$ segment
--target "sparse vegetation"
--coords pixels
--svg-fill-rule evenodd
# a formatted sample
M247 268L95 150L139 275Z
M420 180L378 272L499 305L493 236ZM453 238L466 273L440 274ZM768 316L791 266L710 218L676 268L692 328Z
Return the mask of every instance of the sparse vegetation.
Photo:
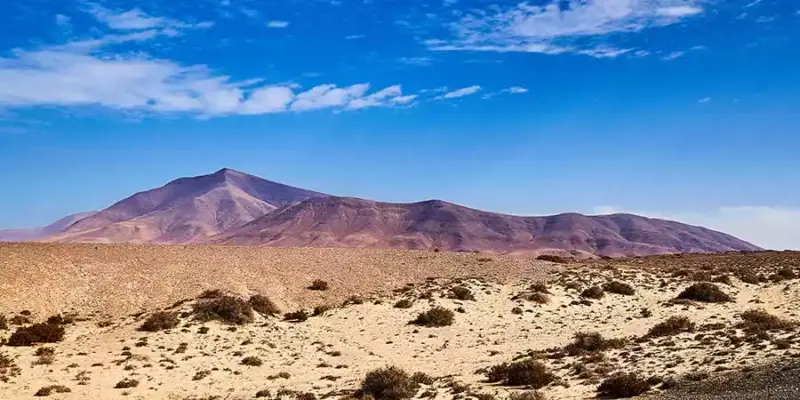
M61 394L66 393L70 393L71 389L63 385L51 385L40 388L33 396L40 397L46 397L54 393Z
M249 298L248 302L254 311L265 316L272 316L280 314L280 310L274 302L266 296L260 294L256 294Z
M733 301L731 297L720 289L717 285L707 282L699 282L690 286L678 295L677 299L689 300L712 303L725 302Z
M769 313L762 309L758 309L754 310L749 310L742 313L741 317L743 321L737 326L750 332L777 330L790 330L795 328L797 324L780 318Z
M673 316L657 324L650 329L647 335L649 337L660 337L676 335L681 333L692 332L695 330L695 324L688 318L684 316Z
M531 301L538 304L547 304L551 301L549 295L541 292L534 292L526 296L526 300Z
M650 383L636 374L632 373L620 373L612 376L603 381L597 388L599 394L608 398L626 398L636 396L647 392L650 388Z
M568 263L567 259L564 258L556 255L542 254L537 257L537 260L545 261L555 263L564 264Z
M20 327L15 330L9 338L6 344L9 346L30 346L36 343L54 343L62 341L65 334L65 330L61 325L45 323L39 323L24 327Z
M249 356L244 358L241 362L241 364L249 366L261 366L264 362L258 357L253 356Z
M475 298L471 290L465 287L461 286L455 286L450 291L450 297L454 299L465 301L474 301Z
M402 369L392 366L368 372L362 383L360 393L364 396L371 396L376 400L395 400L408 399L414 397L419 388L419 384L413 380L409 374Z
M137 387L139 385L139 381L134 379L126 378L124 378L124 379L118 382L114 387L114 388L119 389L124 389Z
M513 386L529 386L535 389L538 389L548 385L557 378L543 363L530 359L509 363L505 368L505 376L502 382L504 385Z
M414 302L408 299L402 299L400 300L399 300L395 303L394 308L407 309L412 307Z
M313 316L321 316L323 315L334 308L334 306L327 304L322 304L324 305L319 305L314 307L313 312Z
M420 313L412 323L416 325L431 327L440 327L452 325L454 321L454 311L438 306L430 309L430 310Z
M308 313L304 310L298 310L298 311L286 313L283 318L287 321L299 322L303 322L307 320L309 317Z
M240 298L231 296L224 296L206 300L198 301L194 306L194 310L195 318L201 321L208 321L217 320L225 323L241 325L252 322L254 318L253 310L249 303Z
M616 281L611 281L613 282L608 282L603 285L602 289L606 292L629 296L635 294L635 289L630 285L622 282Z
M168 329L172 329L178 326L179 322L178 313L161 311L151 314L140 327L140 330L150 332L155 332Z
M604 297L605 293L603 289L599 286L593 286L591 287L586 289L581 292L581 297L593 299L601 299Z
M327 282L326 281L317 279L313 281L311 285L309 287L310 290L320 291L324 291L328 290L329 286Z
M622 347L626 344L626 340L622 339L606 339L598 332L579 332L574 335L574 340L563 349L570 355L575 356L587 353L598 352Z

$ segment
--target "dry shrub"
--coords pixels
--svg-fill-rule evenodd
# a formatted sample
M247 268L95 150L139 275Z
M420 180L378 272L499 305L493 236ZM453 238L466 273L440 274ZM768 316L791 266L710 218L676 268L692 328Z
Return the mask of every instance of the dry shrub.
M510 395L508 399L511 400L547 400L547 397L543 393L536 391L527 391L525 392L517 392Z
M635 295L635 289L631 285L621 282L617 281L613 281L607 283L603 285L602 289L606 292L618 294L623 295Z
M541 304L545 304L549 303L550 299L550 298L547 294L539 292L535 292L530 294L525 298L529 301L536 302L534 303Z
M741 317L743 321L737 326L751 332L758 331L781 330L791 330L795 328L796 324L790 321L787 321L768 313L762 309L758 309L754 310L749 310L742 313Z
M413 306L413 302L411 300L407 299L401 299L395 303L394 308L407 309L412 307Z
M254 311L265 316L272 316L280 314L280 310L274 302L266 296L258 294L251 296L248 302Z
M722 275L716 277L712 279L712 282L717 283L721 283L730 286L732 285L732 281L730 276L728 275Z
M640 395L646 392L650 389L650 383L646 380L634 373L620 373L606 379L598 386L597 390L599 394L607 398L627 398Z
M61 325L45 323L40 323L29 326L17 328L8 339L7 346L30 346L36 343L54 343L62 341L65 334L65 330Z
M732 297L722 291L718 286L712 283L704 282L696 283L690 286L678 295L678 299L715 303L732 301Z
M563 257L555 255L544 254L537 256L537 260L545 261L555 263L564 264L568 263L568 260Z
M124 389L137 387L139 385L139 381L134 379L124 378L124 379L118 382L114 387L114 388L119 389Z
M440 327L452 325L454 321L454 311L438 306L436 306L427 311L418 314L417 318L411 322L412 324L430 327Z
M550 292L545 282L535 282L529 287L529 291L536 293L550 294Z
M63 385L51 385L40 388L33 396L40 397L46 397L53 393L63 394L64 393L70 393L71 389Z
M249 366L259 366L263 365L263 361L258 357L253 356L249 356L242 359L241 364Z
M530 359L509 363L506 370L506 376L502 384L512 386L521 386L525 385L537 389L541 388L548 385L557 378L543 363Z
M299 311L291 312L284 314L284 319L287 321L302 322L306 321L309 317L308 313L304 310L297 310Z
M785 279L796 279L798 276L796 272L790 267L787 266L780 269L777 273L777 275L778 275Z
M647 336L652 337L658 337L671 336L687 332L694 332L696 325L690 319L684 316L673 316L666 319L666 320L655 325L649 330Z
M465 287L461 286L455 286L450 291L450 298L456 299L464 301L474 301L475 299L474 295L473 295L472 291Z
M569 355L574 356L581 355L587 353L599 352L611 349L615 349L623 347L626 343L626 340L622 339L605 339L599 332L579 332L574 335L573 342L567 345L564 349Z
M384 368L374 370L367 373L360 390L362 396L371 396L377 400L393 400L408 399L414 397L419 388L419 384L413 380L411 376L400 368L391 366Z
M320 291L324 291L328 290L329 286L327 282L326 281L317 279L312 282L308 289L313 290Z
M738 275L738 276L741 281L745 283L752 284L759 284L761 281L758 275L755 274L751 272L744 272Z
M502 363L490 367L485 373L487 378L487 382L492 383L503 382L507 378L509 365L508 363Z
M605 294L603 289L601 287L597 286L592 286L592 287L585 289L580 295L581 297L595 299L599 299L603 298Z
M313 316L321 316L323 315L334 308L335 307L329 304L323 304L321 305L315 306L313 310Z
M254 318L253 310L249 303L240 298L231 296L224 296L212 299L199 301L195 304L193 310L195 314L195 318L201 321L208 321L215 320L227 323L240 325L252 322Z
M178 313L174 312L157 312L150 315L139 328L142 331L151 332L155 332L168 329L172 329L178 326L179 322Z
M57 314L49 317L46 321L47 323L61 325L66 325L74 323L76 318L75 314Z
M422 372L417 372L412 375L411 379L418 384L431 385L435 382L435 379L429 375L426 374Z
M199 297L199 298L204 299L213 299L222 297L225 294L219 289L208 289L210 290L205 290Z

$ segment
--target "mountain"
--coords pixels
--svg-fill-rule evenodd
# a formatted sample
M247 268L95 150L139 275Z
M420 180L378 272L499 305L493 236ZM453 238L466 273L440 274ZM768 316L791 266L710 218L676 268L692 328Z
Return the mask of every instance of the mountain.
M159 188L135 194L89 217L76 222L58 234L47 237L47 241L69 242L148 243L171 244L204 242L208 238L231 228L245 224L278 208L324 194L280 184L230 169L222 169L212 174L174 180Z
M91 211L73 214L62 218L46 226L42 227L26 229L18 229L0 230L0 242L16 242L36 240L51 235L56 234L76 222L92 215L97 212Z
M738 250L760 250L756 246L720 232L676 222L623 214L600 216L587 216L573 213L542 217L523 217L480 211L441 201L429 201L406 204L384 203L354 198L318 197L279 208L243 226L229 230L213 240L218 243L233 245L254 245L307 247L378 247L424 249L437 248L456 251L487 250L505 252L521 252L545 249L575 250L610 256L694 252L718 252Z

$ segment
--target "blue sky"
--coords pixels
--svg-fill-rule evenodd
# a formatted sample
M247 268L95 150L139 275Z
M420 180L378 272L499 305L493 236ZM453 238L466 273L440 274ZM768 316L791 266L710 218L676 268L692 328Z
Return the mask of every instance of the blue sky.
M0 133L0 228L36 226L73 212L102 208L137 191L161 185L176 177L205 174L226 166L285 183L330 193L390 201L411 201L439 198L478 208L516 214L633 212L710 226L769 247L800 248L800 73L800 3L788 0L535 0L530 2L466 0L114 1L37 0L4 3L0 21Z

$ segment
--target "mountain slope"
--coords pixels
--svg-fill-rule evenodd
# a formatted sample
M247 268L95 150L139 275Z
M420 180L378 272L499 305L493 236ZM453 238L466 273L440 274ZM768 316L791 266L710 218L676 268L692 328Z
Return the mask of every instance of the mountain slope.
M223 169L213 174L175 180L159 188L135 194L90 217L77 222L60 233L47 238L48 241L71 242L105 242L156 243L169 244L202 242L206 239L223 231L249 222L277 208L323 194L268 181L254 176L228 169Z
M73 214L66 216L46 226L42 227L26 229L18 229L0 230L0 242L15 242L36 240L51 235L56 234L74 223L90 216L96 213L96 211L90 211Z
M309 199L299 203L280 208L241 227L231 229L213 240L218 243L236 245L301 246L320 247L380 247L420 249L435 248L458 251L489 250L508 252L548 249L578 250L601 255L641 255L686 252L716 252L738 250L758 250L758 247L723 233L675 222L622 214L603 216L587 216L579 214L565 214L543 217L521 217L480 211L440 201L430 201L406 204L383 203L353 198L324 197Z

